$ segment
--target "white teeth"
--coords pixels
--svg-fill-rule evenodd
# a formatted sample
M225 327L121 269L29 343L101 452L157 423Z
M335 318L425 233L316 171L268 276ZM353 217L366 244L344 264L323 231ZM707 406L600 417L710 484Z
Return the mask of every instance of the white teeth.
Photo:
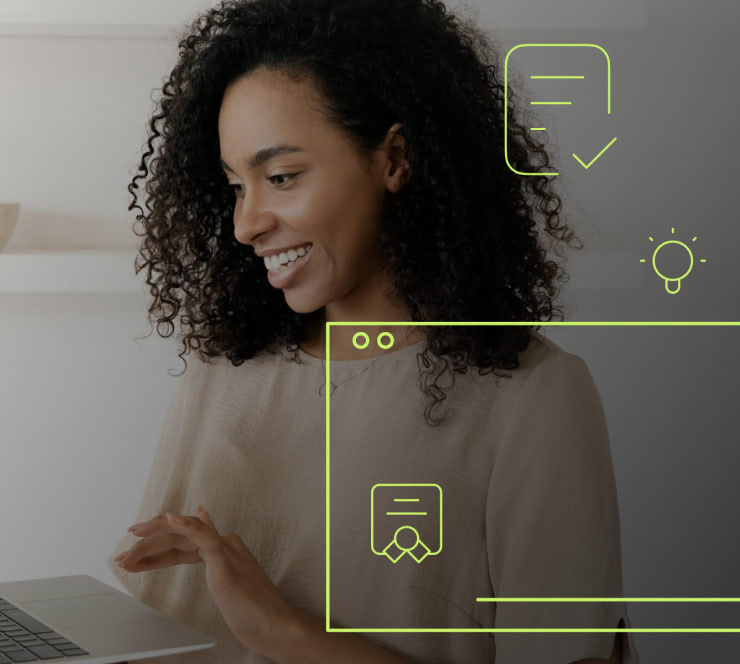
M281 272L285 269L288 264L295 261L300 257L307 256L311 251L314 245L311 244L302 246L297 249L293 249L270 257L264 257L264 261L265 267L269 270Z

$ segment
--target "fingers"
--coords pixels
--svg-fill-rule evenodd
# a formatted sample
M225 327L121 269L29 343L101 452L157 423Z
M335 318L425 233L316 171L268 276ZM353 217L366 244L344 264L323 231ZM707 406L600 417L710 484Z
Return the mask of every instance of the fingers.
M121 554L115 561L119 566L130 567L143 562L147 565L162 563L175 564L169 561L173 559L169 552L180 552L188 555L187 559L182 562L198 562L200 557L193 558L190 554L197 553L197 548L187 538L169 531L161 531L155 534L145 537L136 542L125 554ZM167 554L163 559L163 554Z
M216 530L197 517L185 517L168 513L167 512L166 516L175 532L181 533L191 541L197 548L202 557L219 553L222 549L222 539Z
M169 549L168 551L154 555L149 555L139 558L134 555L131 559L127 557L117 563L120 568L130 572L139 572L165 568L180 564L190 564L203 562L203 560L197 551L183 551L179 549Z
M136 535L141 537L160 531L169 525L163 513L147 521L135 524L128 528L128 531Z
M165 514L160 514L147 521L135 524L129 527L128 531L138 536L143 537L152 534L170 526L170 523ZM199 518L208 526L215 531L216 529L210 517L202 505L198 505L197 513Z
M169 519L170 513L161 514L147 521L135 524L127 530L140 538L128 551L121 554L114 560L120 567L132 571L165 567L175 564L202 562L201 549L215 551L220 544L220 538L212 520L201 504L196 517L177 517L183 520L183 525Z

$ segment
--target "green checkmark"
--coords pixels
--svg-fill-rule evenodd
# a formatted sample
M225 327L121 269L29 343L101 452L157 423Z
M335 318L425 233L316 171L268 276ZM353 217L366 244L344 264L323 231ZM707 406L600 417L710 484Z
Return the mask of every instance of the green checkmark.
M587 170L596 162L617 139L616 137L595 157L594 157L592 161L587 165L573 152L573 157Z

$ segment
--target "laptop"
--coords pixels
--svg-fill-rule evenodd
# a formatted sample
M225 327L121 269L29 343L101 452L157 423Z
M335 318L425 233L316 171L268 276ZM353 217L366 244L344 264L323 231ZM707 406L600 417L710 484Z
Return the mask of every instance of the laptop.
M217 643L211 636L184 623L158 612L99 580L87 575L73 575L0 583L0 663L62 661L66 663L107 664L127 662L150 657L170 655L213 647Z

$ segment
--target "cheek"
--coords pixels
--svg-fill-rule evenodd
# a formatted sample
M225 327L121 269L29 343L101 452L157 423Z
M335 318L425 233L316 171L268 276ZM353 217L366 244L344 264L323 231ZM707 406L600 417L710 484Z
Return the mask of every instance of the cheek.
M312 250L312 263L307 266L307 274L314 287L320 289L338 293L348 285L356 282L360 275L364 273L365 269L360 259L351 247L347 246L339 236L325 241L317 242Z
M379 219L372 213L374 209L363 192L363 188L359 186L353 189L344 187L319 190L299 207L286 211L285 218L295 231L296 235L314 243L312 270L317 270L331 278L341 275L347 278L356 273L366 273L369 267L376 262L380 228Z

